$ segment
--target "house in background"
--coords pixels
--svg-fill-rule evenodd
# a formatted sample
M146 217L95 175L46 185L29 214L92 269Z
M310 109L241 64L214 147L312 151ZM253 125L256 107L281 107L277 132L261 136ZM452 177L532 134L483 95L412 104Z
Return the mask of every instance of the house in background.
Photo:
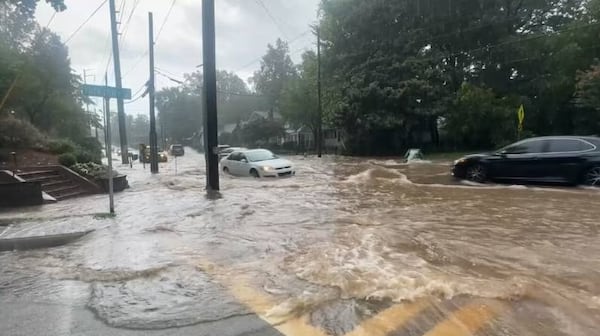
M277 112L265 111L255 111L250 114L250 115L248 119L246 120L244 124L246 123L253 122L260 120L268 120L283 121L283 118L281 114Z
M288 144L293 143L297 149L312 149L316 148L315 138L311 127L304 126L297 129L287 129L284 143ZM323 130L323 150L326 152L332 152L337 153L345 149L343 140L342 131L334 128L325 127Z
M229 124L225 124L220 127L219 128L218 134L219 138L223 133L229 133L229 134L233 133L238 126L238 124L236 123L231 123Z
M297 129L293 129L289 128L286 129L286 134L284 140L284 144L294 144L295 147L301 149L309 149L314 148L315 141L314 136L312 130L308 127L304 126Z

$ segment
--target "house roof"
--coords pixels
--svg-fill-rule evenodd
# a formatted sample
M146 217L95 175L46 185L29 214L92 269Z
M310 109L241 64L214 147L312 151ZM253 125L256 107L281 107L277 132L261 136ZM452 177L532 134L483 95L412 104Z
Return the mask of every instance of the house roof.
M229 133L231 133L236 129L237 125L236 123L232 123L230 124L225 124L222 129L222 132Z
M250 119L252 119L258 117L262 118L263 119L268 119L269 117L269 113L271 112L265 111L255 111L251 113ZM276 112L273 112L273 117L275 120L279 120L283 119L283 118L280 113Z

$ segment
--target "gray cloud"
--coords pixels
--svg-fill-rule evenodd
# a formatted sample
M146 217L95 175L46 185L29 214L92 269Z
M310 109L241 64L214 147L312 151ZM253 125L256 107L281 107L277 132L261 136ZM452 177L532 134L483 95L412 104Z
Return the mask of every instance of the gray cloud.
M255 0L216 0L217 65L219 69L237 72L242 79L247 80L260 65L259 58L265 53L267 45L280 37L285 40L297 39L289 45L294 60L299 62L301 51L314 48L314 36L308 32L310 24L315 22L319 0L262 0L269 13ZM181 79L184 73L195 71L195 66L202 63L202 23L201 0L178 0L156 44L156 66ZM141 57L147 52L147 12L154 12L155 34L162 24L171 2L166 0L141 0L128 25L126 36L120 45L123 80L124 85L135 91L146 82L148 75L147 57ZM96 81L101 82L110 52L108 5L104 7L69 43L70 56L74 70L81 73L83 69L95 69ZM66 39L102 1L98 0L65 0L68 8L65 12L59 13L50 28ZM127 105L127 113L146 113L148 104L146 98ZM37 12L38 21L45 24L53 13L50 7L41 2ZM121 32L134 0L126 0ZM176 84L157 75L157 88ZM109 68L109 82L113 81L112 64ZM122 0L116 0L119 8Z

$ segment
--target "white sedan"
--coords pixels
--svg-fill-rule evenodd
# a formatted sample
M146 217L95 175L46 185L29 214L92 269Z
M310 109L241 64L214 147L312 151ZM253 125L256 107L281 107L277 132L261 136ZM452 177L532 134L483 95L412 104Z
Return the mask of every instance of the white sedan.
M223 172L235 175L261 177L282 177L295 175L293 164L289 161L278 157L270 151L262 149L250 150L235 151L222 160L221 164Z

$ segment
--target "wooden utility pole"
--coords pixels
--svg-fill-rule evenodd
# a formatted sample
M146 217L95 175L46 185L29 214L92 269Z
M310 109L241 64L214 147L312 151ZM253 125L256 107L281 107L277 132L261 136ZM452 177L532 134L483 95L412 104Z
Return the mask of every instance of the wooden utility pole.
M109 0L109 4L111 25L112 41L113 57L115 81L115 85L118 91L121 91L122 87L122 83L120 62L120 58L118 42L118 34L116 16L115 0ZM126 124L123 98L119 96L117 99L117 107L119 127L119 131L121 152L122 164L126 164L129 162L126 129Z
M322 123L322 98L321 85L322 87L321 80L321 48L320 31L320 27L317 26L316 30L317 36L317 80L318 102L318 114L317 141L317 147L318 157L321 158L322 156L322 144L323 140Z
M155 112L155 77L154 54L154 42L153 19L153 15L150 11L148 14L149 30L149 75L148 88L149 98L150 132L149 136L150 150L150 157L151 173L156 174L159 172L157 138Z
M204 141L206 166L207 192L216 191L220 190L219 183L218 134L217 107L216 68L215 23L215 15L214 0L202 0L203 47L203 60L204 88L203 93L204 107Z

